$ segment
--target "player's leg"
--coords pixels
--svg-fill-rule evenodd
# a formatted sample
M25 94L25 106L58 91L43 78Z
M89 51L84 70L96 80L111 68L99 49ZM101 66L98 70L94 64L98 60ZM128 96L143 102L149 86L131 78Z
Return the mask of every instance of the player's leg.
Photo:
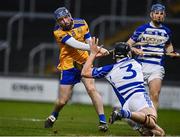
M129 103L129 107L132 108L129 110L133 110L131 120L135 121L135 122L139 123L145 127L149 128L153 128L155 126L157 117L157 113L155 108L154 107L153 103L147 93L142 94L140 93L138 94L137 94L133 97ZM138 100L139 97L139 102ZM135 104L137 105L134 105Z
M137 112L132 112L130 119L134 121L143 125L145 125L143 126L151 129L153 129L155 127L156 123L156 116L154 116L153 109L149 108L145 108L141 111ZM143 112L143 110L147 111L145 110L149 111L149 113Z
M159 135L164 135L164 132L162 128L157 128L156 119L156 111L154 107L151 108L147 107L139 111L133 112L129 112L131 111L123 109L117 110L116 110L111 114L110 123L112 124L117 120L121 120L122 118L126 118L126 121L131 122L133 128L138 131L141 135L146 136L151 136L156 135L161 136Z
M165 133L163 129L156 124L156 126L152 129L146 128L142 126L142 127L138 129L139 133L143 136L165 136Z
M161 89L163 77L164 77L165 72L163 67L158 65L153 65L155 66L151 66L151 68L149 67L145 69L149 69L145 71L150 71L146 73L148 74L146 74L144 71L144 76L149 75L146 77L146 81L148 85L149 89L149 94L152 101L156 110L158 109L159 103L159 97Z
M156 124L156 126L152 129L147 128L143 126L142 126L136 131L140 131L138 132L142 135L140 136L165 136L165 133L163 129Z
M64 106L64 104L65 106L71 97L72 95L72 90L73 86L71 85L60 85L59 90L59 95L58 99L57 99L55 104L54 111L52 112L58 113ZM57 114L55 117L57 118Z
M161 89L162 81L161 79L157 78L152 80L148 83L149 89L149 94L152 101L154 105L154 106L156 109L157 111L159 104L159 97Z
M72 94L72 87L74 86L70 85L60 85L59 88L59 96L55 103L55 106L52 113L51 114L47 119L45 122L45 128L51 128L56 120L57 120L59 113L64 106L65 105L66 105Z
M55 103L55 106L52 113L51 114L47 119L45 122L45 128L51 128L56 120L57 120L59 113L64 106L66 103L67 105L67 103L70 98L72 94L72 91L73 85L79 82L80 82L80 71L74 68L71 69L62 71L61 74L59 90L59 94L58 98Z
M156 111L153 106L152 101L151 101L149 96L148 96L147 92L139 92L134 94L127 100L123 106L123 109L117 110L113 110L115 111L111 114L110 121L111 124L115 121L119 119L124 118L130 119L140 124L144 124L149 127L153 127L154 125L154 120L156 120Z
M144 95L140 93L137 93L129 100L125 104L123 108L124 108L128 109L126 110L117 111L116 109L116 112L111 114L111 119L114 117L114 121L122 118L127 117L126 121L128 121L130 125L142 135L145 136L151 136L155 135L159 136L163 136L165 135L164 130L157 125L156 122L157 113L156 110L152 104L152 102L149 97L147 93L144 93ZM129 109L134 112L127 111ZM111 121L112 123L113 121L113 120Z
M95 109L99 117L99 123L100 121L99 129L103 131L107 131L108 127L106 121L105 115L104 114L103 101L101 96L97 90L95 86L95 82L94 79L90 78L84 78L83 76L82 80L83 84L84 84L89 96L90 96L91 99L93 104L95 107Z
M130 112L129 110L121 109L119 111L115 110L111 115L111 118L110 123L112 124L117 120L122 120L120 119L125 118L133 120L133 121L143 125L148 128L154 129L153 128L155 127L156 123L156 117L151 113L147 114L142 111L134 112ZM150 112L152 111L150 109L152 108L145 108L143 109L148 109L149 113Z

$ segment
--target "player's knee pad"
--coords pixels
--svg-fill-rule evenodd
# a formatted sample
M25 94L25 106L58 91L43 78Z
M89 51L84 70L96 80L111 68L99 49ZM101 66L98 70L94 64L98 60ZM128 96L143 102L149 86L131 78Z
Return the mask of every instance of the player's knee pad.
M154 115L148 114L149 115L145 115L145 119L143 124L145 125L143 126L150 128L154 128L156 125L156 121L157 123L156 117Z

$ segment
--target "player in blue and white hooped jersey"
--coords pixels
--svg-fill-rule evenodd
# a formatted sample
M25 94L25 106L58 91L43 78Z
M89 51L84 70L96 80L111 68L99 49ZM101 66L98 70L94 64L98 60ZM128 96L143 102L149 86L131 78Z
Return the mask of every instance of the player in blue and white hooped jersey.
M120 60L115 64L110 65L98 68L94 68L92 72L92 77L95 78L101 78L105 77L113 87L114 91L118 98L123 108L127 109L131 111L138 111L143 107L151 107L153 106L150 99L149 99L146 91L145 90L143 77L141 64L136 61L133 59L127 57ZM142 100L139 100L139 96L143 95L141 96L143 96ZM132 97L133 95L133 99L128 99Z
M118 43L115 47L115 53L116 57L119 56L123 56L123 58L117 61L117 63L97 68L92 68L93 61L94 61L99 50L96 45L98 45L98 41L94 38L93 37L90 48L91 49L91 53L83 67L81 74L84 77L97 79L98 78L106 78L112 86L121 104L122 108L119 110L114 110L111 115L110 119L110 123L112 124L117 120L123 119L122 118L131 120L136 123L140 125L141 131L140 130L141 135L156 135L161 136L165 134L162 128L159 127L156 122L157 114L152 102L150 98L145 89L141 64L134 59L127 56L130 51L130 47L128 44L124 43Z
M170 55L175 55L175 54L171 40L172 34L170 29L166 26L163 23L166 15L165 10L165 6L161 4L153 4L151 8L150 16L151 20L149 23L142 25L135 30L133 34L127 42L130 46L132 46L136 43L138 42L143 43L148 43L145 45L141 46L141 49L140 49L133 47L131 48L134 53L141 56L138 56L138 60L142 63L144 78L145 82L148 84L150 96L156 109L158 108L159 104L158 102L163 78L165 73L164 66L164 57L163 53L173 53ZM158 56L154 56L159 53L163 55Z

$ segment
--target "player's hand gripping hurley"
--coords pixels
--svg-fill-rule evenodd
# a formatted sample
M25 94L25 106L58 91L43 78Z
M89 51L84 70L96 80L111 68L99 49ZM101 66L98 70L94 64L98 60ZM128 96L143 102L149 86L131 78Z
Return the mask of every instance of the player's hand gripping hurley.
M164 52L166 53L162 53L158 52L160 53L156 52L144 52L143 50L143 55L147 55L160 56L164 56L162 55L173 57L180 57L180 54L176 52L168 53ZM149 43L143 42L138 42L133 45L134 46L139 46L137 45L142 46L146 45Z
M162 55L173 57L180 57L180 54L175 52L176 53L172 52L174 53L164 53L158 52L160 53L156 52L147 52L141 51L143 52L139 54L143 56L146 55L159 56L164 56ZM133 45L132 46L133 49L135 46L143 46L148 44L149 43L142 42L138 42L136 43ZM114 49L112 49L108 51L111 53L114 53Z

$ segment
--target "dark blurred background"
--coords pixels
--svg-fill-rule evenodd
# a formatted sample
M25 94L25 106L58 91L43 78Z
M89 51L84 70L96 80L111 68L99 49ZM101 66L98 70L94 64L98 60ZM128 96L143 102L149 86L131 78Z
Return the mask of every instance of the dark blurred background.
M166 6L167 16L165 24L170 27L173 33L172 41L176 50L180 52L180 41L178 38L180 35L180 0L137 0L139 1L131 0L60 0L7 0L3 0L3 4L0 4L0 74L5 76L9 75L36 76L45 76L56 77L56 66L58 63L58 56L59 50L53 37L53 30L55 23L53 16L54 10L62 6L67 6L73 17L84 18L88 23L92 36L99 37L100 43L104 44L106 49L111 49L113 44L118 41L126 41L137 27L141 24L149 21L149 10L152 4L157 3L161 3ZM174 59L166 57L165 64L166 74L165 81L180 81L180 59ZM99 66L112 63L112 57L111 55L102 59L98 59L95 64Z

